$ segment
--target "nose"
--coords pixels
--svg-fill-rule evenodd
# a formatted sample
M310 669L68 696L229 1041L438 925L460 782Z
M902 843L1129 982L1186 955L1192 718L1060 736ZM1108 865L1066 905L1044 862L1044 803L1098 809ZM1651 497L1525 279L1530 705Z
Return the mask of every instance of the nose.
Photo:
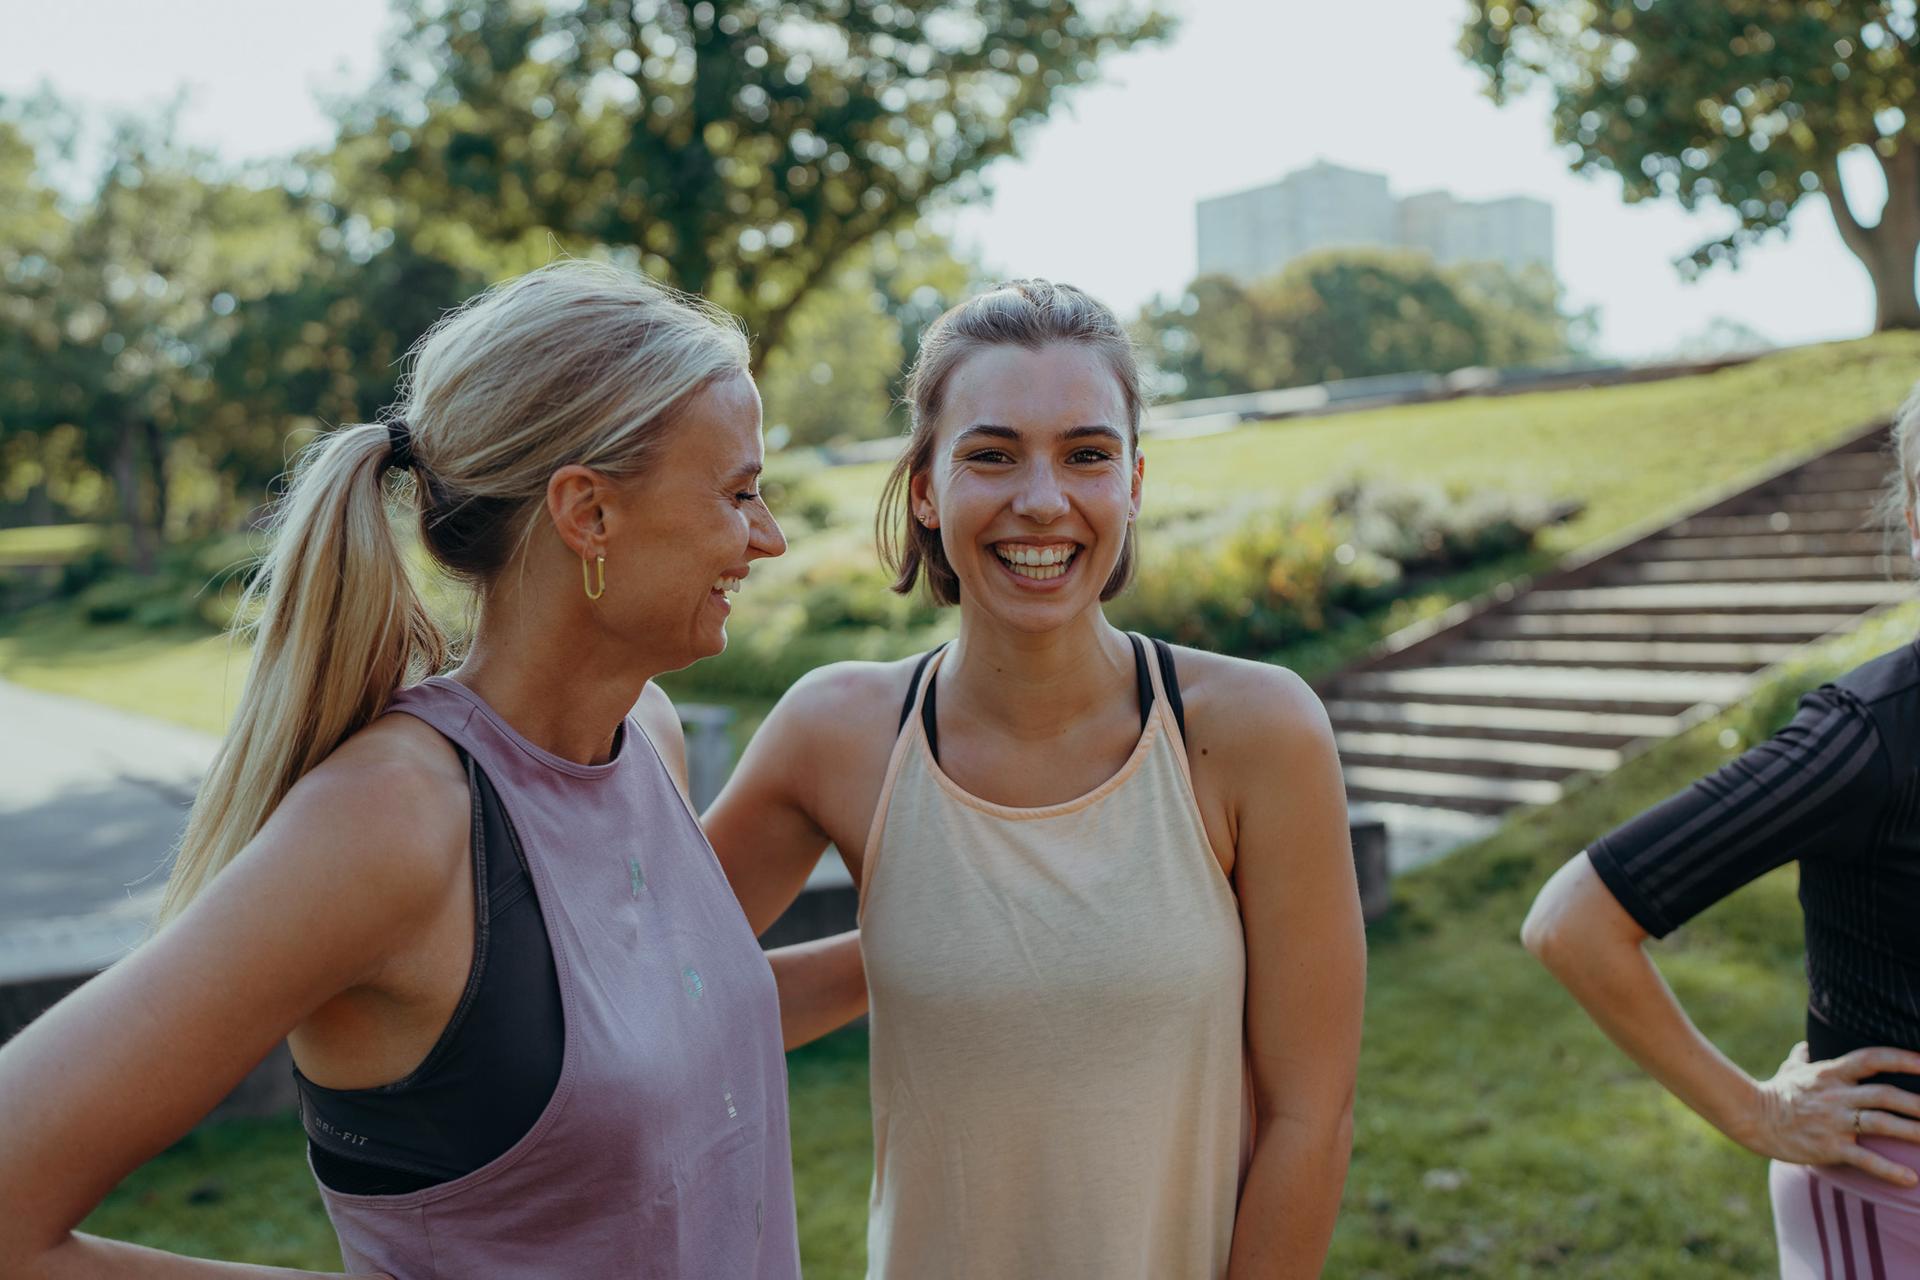
M1051 464L1044 460L1037 460L1026 471L1012 505L1015 514L1041 524L1051 523L1067 514L1069 507L1065 492Z
M787 551L787 540L778 522L771 512L763 504L754 504L757 509L751 522L749 547L750 559L778 557Z

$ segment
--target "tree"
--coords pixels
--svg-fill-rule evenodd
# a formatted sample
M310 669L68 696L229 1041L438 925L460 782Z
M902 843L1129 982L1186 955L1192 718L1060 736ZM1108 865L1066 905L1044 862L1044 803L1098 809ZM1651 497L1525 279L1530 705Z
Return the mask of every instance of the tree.
M1570 355L1593 325L1590 314L1570 316L1562 311L1558 285L1545 271L1515 272L1491 262L1438 267L1425 253L1404 250L1352 249L1306 254L1267 279L1246 286L1220 275L1196 280L1179 300L1150 303L1136 328L1170 395L1188 400L1336 380L1417 371L1443 372L1471 365L1526 365Z
M1024 133L1114 52L1166 37L1171 23L1155 11L1060 0L589 0L559 7L532 0L401 0L401 26L380 85L344 112L333 171L346 205L408 232L423 251L463 265L503 253L531 266L561 247L601 244L627 249L646 270L741 313L756 337L756 364L785 340L799 304L878 234L908 224L937 196L978 196L985 165L1016 150Z
M1920 248L1920 75L1913 0L1472 0L1460 43L1464 55L1484 72L1496 102L1541 83L1552 92L1555 138L1573 149L1575 170L1617 173L1629 202L1670 197L1689 209L1722 204L1739 217L1732 233L1698 247L1681 265L1689 272L1736 260L1740 251L1783 227L1792 209L1808 193L1824 193L1843 239L1869 272L1876 292L1875 329L1920 327L1915 275ZM1885 175L1889 195L1876 223L1866 223L1842 183L1839 159L1852 148L1868 148Z
M787 343L769 355L759 378L770 439L804 446L880 436L899 429L896 406L903 389L903 376L923 330L947 308L961 300L980 281L977 268L954 257L943 239L923 231L884 234L855 253L835 279L810 293L795 309Z
M293 283L305 265L312 233L284 190L233 181L214 172L210 159L174 143L171 112L154 121L114 123L83 200L52 204L60 219L53 256L32 250L11 218L0 234L10 240L8 275L21 277L8 302L10 342L30 364L24 377L8 378L0 388L0 419L10 436L32 436L40 446L71 445L73 456L104 478L127 525L135 568L150 570L170 520L171 470L179 443L195 430L211 397L207 360L231 334L239 301ZM11 112L14 137L72 157L70 120L44 100ZM201 455L217 451L217 441L195 438Z

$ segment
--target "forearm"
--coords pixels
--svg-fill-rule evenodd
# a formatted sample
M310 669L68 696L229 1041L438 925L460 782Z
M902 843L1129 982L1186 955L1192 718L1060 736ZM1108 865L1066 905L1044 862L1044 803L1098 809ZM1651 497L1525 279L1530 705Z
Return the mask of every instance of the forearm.
M776 949L768 953L779 994L781 1022L785 1048L791 1050L849 1023L867 1010L867 992L858 930L820 940Z
M135 1245L76 1233L18 1270L4 1268L4 1274L27 1280L160 1280L292 1280L303 1277L340 1277L338 1272L317 1272L183 1257Z
M1612 1041L1665 1088L1727 1136L1751 1148L1759 1098L1759 1083L1717 1048L1693 1025L1643 947L1616 939L1595 939L1577 935L1542 950L1541 959Z
M1320 1276L1337 1217L1351 1153L1352 1109L1343 1107L1337 1115L1311 1123L1282 1117L1261 1125L1237 1210L1227 1280L1288 1280Z

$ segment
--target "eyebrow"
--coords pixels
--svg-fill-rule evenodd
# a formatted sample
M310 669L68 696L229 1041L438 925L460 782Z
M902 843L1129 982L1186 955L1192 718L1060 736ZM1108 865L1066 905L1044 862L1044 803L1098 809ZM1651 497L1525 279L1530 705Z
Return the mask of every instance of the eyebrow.
M951 448L958 449L973 436L1018 442L1021 438L1021 433L1007 426L995 424L974 424L956 436ZM1098 438L1107 440L1124 447L1126 441L1119 431L1107 425L1084 425L1071 428L1063 434L1062 440L1071 441L1087 438Z

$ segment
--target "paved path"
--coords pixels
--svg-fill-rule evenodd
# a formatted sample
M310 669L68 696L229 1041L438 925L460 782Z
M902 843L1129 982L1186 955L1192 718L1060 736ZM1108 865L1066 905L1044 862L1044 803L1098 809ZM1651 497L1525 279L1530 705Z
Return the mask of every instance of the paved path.
M184 825L186 812L217 743L209 736L80 700L33 691L0 681L0 983L91 972L119 957L143 936L159 897L165 860ZM812 889L851 884L838 857L824 857L808 882Z
M215 749L214 738L80 700L32 691L0 681L0 982L82 973L114 960L142 936L160 895L162 865L180 831L195 788Z

